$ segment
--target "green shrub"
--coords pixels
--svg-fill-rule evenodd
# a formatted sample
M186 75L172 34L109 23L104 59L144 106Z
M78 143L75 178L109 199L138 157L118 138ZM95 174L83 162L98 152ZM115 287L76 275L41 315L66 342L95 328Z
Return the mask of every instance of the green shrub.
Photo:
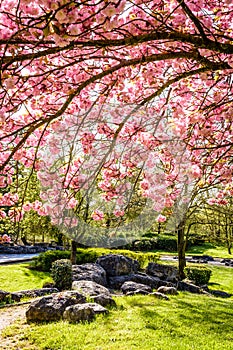
M169 237L163 236L165 237L159 237L157 241L157 249L160 250L164 250L170 252L177 252L177 238L175 237Z
M62 259L69 259L70 257L70 252L68 251L63 251L55 250L53 251L47 251L39 254L37 257L33 258L32 262L30 263L30 267L35 270L48 272L51 270L52 264L54 261Z
M70 260L65 259L61 259L56 261L52 263L51 273L51 277L52 277L55 283L55 287L59 290L66 290L71 289L72 283L72 265Z
M127 245L127 248L134 251L144 251L161 250L171 252L177 252L177 241L176 237L166 236L161 236L159 237L155 237L151 238L147 237L143 237L140 239L135 241L130 244Z
M197 267L186 267L185 269L185 273L188 279L192 280L195 284L199 285L203 285L208 284L212 272L210 269L203 266L199 266Z
M142 268L150 262L154 262L158 261L159 257L157 253L145 253L135 252L127 250L122 250L114 249L114 250L102 248L78 248L77 250L76 263L79 264L89 263L93 263L101 256L109 254L120 254L133 259L137 260ZM34 258L31 264L31 268L42 271L46 271L48 272L51 270L52 264L54 261L62 259L70 259L70 251L47 251Z

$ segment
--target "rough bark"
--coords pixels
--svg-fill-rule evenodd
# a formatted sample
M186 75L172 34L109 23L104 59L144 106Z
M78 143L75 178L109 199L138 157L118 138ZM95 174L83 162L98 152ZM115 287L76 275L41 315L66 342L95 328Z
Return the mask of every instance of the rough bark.
M77 248L77 244L76 241L72 240L71 243L71 261L72 265L75 265L76 264L76 260L77 250L76 252Z
M178 227L177 229L178 239L177 243L178 249L178 261L179 277L181 280L185 278L186 277L184 271L184 269L186 265L185 252L186 248L185 231L185 227L184 222L181 222Z

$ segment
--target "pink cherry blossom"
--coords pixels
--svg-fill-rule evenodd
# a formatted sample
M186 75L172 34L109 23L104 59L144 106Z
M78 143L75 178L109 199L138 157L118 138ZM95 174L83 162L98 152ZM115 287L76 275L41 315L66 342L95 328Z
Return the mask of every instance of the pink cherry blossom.
M99 221L103 220L104 216L104 213L101 211L97 209L92 213L92 214L91 216L93 220L98 221Z

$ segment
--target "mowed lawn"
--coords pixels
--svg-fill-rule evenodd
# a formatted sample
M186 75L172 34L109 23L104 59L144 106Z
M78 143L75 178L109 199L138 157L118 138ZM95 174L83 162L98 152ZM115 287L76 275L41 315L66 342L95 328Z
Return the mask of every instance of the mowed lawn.
M169 301L159 300L151 296L116 297L117 309L111 309L109 315L97 317L94 322L87 324L71 324L61 321L56 323L34 324L10 327L4 332L5 338L18 337L14 349L75 350L169 350L233 350L233 299L212 298L204 295L193 295L186 293L181 293L177 296L172 296Z
M94 322L82 324L72 324L62 321L54 323L34 324L25 324L19 323L7 328L3 333L6 341L10 341L11 345L8 349L37 350L164 350L233 350L233 297L226 299L180 292L177 296L170 296L168 301L159 300L152 296L115 297L117 308L111 309L109 315L103 316L98 316ZM210 283L210 288L224 290L233 294L233 269L221 267L211 267L213 273ZM48 275L42 273L39 279L48 279Z

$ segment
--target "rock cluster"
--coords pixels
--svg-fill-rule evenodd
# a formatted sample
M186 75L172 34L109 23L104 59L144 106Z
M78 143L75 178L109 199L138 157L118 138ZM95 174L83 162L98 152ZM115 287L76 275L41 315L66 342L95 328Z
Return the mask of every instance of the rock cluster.
M57 292L47 296L43 296L30 304L26 314L27 322L56 321L62 319L66 320L70 322L92 321L96 314L102 313L104 314L108 313L107 307L112 307L116 305L113 295L137 295L135 294L150 295L156 298L167 300L169 299L168 295L176 295L180 291L187 291L193 293L197 293L210 294L207 286L200 287L195 285L188 281L178 281L178 270L172 266L153 263L149 263L146 269L146 273L139 272L139 265L137 261L128 258L121 255L110 254L97 259L96 264L73 265L73 276L72 291ZM215 291L214 296L229 297L229 295L219 293L219 291Z

